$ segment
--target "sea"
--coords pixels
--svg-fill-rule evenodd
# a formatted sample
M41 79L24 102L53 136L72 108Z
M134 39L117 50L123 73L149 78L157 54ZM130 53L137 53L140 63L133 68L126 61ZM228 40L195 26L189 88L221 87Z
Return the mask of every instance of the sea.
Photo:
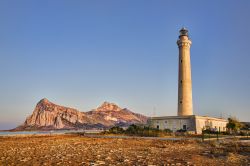
M49 131L11 131L13 132L7 131L0 131L0 136L8 136L25 135L36 135L51 134L51 135L54 134L62 134L75 133L79 132L92 133L99 133L103 130L53 130Z

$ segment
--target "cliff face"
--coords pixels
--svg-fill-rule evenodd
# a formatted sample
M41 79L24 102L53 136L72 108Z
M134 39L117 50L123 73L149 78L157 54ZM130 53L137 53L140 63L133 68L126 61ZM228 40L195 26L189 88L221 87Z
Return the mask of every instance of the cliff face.
M111 127L115 125L126 126L135 123L146 123L148 117L138 114L134 113L125 108L124 110L115 104L106 102L105 102L98 108L88 112L81 112L75 109L61 106L53 103L46 99L42 99L42 100L38 102L32 114L25 120L24 124L16 128L17 130L42 129L40 130L47 129L85 129L102 128L106 128Z
M127 125L135 123L146 123L147 119L147 117L140 114L137 114L132 112L125 108L123 109L116 105L112 103L104 102L101 106L96 109L92 111L86 112L86 114L89 118L94 119L99 123L100 123L106 126L110 126L119 125L124 126L122 125Z

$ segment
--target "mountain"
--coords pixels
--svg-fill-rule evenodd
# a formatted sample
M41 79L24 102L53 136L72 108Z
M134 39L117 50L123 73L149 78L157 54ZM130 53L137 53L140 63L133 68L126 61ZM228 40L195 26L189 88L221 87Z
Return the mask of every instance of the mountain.
M105 102L99 107L90 111L86 112L81 112L76 109L62 106L55 104L51 102L47 99L41 99L37 104L33 112L25 121L22 125L18 126L15 130L39 130L62 129L89 129L108 128L116 125L123 126L127 126L131 124L140 123L146 123L147 117L140 114L134 113L126 108L121 108L115 104L107 102Z

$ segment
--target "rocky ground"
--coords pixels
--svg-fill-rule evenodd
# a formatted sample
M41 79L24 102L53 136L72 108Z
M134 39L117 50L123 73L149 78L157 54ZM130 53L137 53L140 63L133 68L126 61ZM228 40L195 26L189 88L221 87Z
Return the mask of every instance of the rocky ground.
M0 137L0 165L70 165L121 165L123 166L130 165L204 165L208 166L215 165L250 165L250 157L247 148L240 153L241 145L237 144L237 147L227 151L225 150L224 145L219 145L207 143L200 143L193 141L170 141L143 139L129 139L107 138L91 138L74 135L50 135L45 136L30 136Z

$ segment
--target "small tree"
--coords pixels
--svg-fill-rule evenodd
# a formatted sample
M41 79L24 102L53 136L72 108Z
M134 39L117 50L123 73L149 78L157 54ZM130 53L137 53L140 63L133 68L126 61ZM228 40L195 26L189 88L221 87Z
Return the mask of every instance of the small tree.
M235 133L243 127L243 124L239 122L236 118L230 117L229 119L228 117L228 122L226 126L231 134L232 131Z

